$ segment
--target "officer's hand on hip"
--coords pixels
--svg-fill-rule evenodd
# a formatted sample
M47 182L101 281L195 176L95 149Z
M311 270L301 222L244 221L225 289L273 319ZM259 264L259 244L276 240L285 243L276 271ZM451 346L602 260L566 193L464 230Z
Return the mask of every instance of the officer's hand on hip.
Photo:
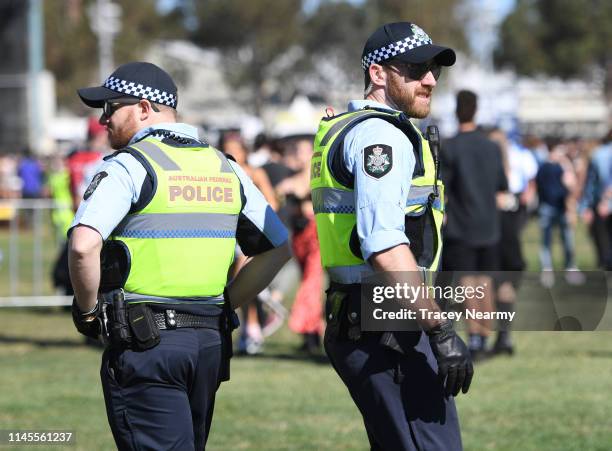
M73 298L72 311L72 317L76 328L81 334L94 339L98 339L98 337L101 333L101 324L98 319L99 313L99 304L97 304L93 310L89 312L82 312L79 308L76 301L76 297Z
M460 390L464 393L468 392L474 371L470 354L464 342L455 332L450 321L447 321L426 332L429 337L429 341L434 355L438 364L438 374L443 384L445 380L445 392L446 396L457 396Z

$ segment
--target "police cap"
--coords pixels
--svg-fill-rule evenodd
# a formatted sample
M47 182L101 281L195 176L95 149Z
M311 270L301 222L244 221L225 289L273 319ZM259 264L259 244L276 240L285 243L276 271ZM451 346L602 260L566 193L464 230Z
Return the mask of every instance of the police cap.
M177 109L177 88L170 75L156 65L146 62L132 62L123 65L116 69L106 80L102 86L83 88L77 90L79 96L85 104L93 108L101 108L107 100L129 96L148 100L152 102L168 106Z
M399 22L386 24L378 28L367 40L363 50L361 64L365 73L366 89L370 81L368 71L370 65L392 60L416 64L423 63L431 59L443 66L452 66L455 62L456 58L455 51L450 48L433 44L431 38L418 25L407 22Z

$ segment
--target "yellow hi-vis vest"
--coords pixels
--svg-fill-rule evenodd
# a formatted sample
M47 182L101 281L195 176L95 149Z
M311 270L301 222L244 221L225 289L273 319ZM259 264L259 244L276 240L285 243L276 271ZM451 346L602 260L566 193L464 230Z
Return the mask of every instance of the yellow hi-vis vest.
M48 185L50 189L52 198L55 204L52 211L52 220L59 242L65 241L67 232L74 217L74 213L72 207L72 196L70 190L69 174L67 170L61 169L50 174L48 180Z
M405 232L410 242L410 247L420 267L436 271L439 264L442 245L441 232L444 210L444 188L436 173L436 165L428 142L417 128L400 112L394 113L376 109L365 108L360 110L322 119L314 143L314 151L311 164L311 191L323 266L327 269L352 266L364 265L357 233L354 196L352 183L341 183L330 171L330 158L336 152L342 152L344 137L355 126L365 120L375 118L386 120L401 130L408 137L414 148L416 162L405 208Z
M233 261L235 248L238 217L242 206L240 181L225 156L219 151L211 147L174 147L149 137L124 149L141 161L154 181L153 197L140 211L130 212L111 234L111 240L120 240L127 248L129 256L129 272L123 288L127 292L145 295L174 298L210 297L222 294L227 281L228 270Z

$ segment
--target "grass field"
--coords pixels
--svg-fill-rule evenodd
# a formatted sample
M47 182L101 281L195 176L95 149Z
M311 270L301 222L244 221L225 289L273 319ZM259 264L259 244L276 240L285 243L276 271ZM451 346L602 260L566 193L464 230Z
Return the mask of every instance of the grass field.
M477 366L475 379L469 394L457 398L465 450L612 450L612 332L517 332L515 336L518 355L487 361ZM296 354L299 339L284 328L267 342L265 357L233 359L232 380L220 388L208 449L214 450L364 450L368 448L360 417L347 392L324 358L308 359ZM75 430L78 450L111 450L114 446L106 419L98 372L101 351L83 345L66 313L55 309L0 309L0 429L70 429ZM593 268L593 257L589 242L581 229L577 239L578 264L584 268ZM537 226L532 223L527 231L525 245L530 269L537 269ZM0 244L5 250L6 236L0 235ZM6 266L1 267L4 282Z

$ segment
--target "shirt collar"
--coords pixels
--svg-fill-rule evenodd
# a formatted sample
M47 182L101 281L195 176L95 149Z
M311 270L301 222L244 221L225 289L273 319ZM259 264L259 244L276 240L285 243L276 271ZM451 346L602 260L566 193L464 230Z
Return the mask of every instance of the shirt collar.
M183 123L159 123L140 130L133 136L128 145L130 145L142 139L153 131L162 129L170 131L180 136L192 139L198 140L198 132L197 128L191 125Z
M358 99L360 100L353 100L349 102L348 107L348 111L351 112L359 110L364 108L368 106L370 107L383 109L388 110L392 112L398 112L394 109L385 104L384 104L371 100Z

